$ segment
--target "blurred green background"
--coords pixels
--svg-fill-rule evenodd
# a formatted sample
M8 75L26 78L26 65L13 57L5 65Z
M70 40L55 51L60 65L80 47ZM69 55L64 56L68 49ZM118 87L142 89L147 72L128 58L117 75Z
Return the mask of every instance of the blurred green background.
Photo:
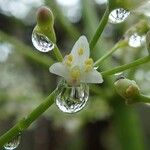
M55 29L57 37L57 43L63 55L70 51L74 43L80 35L84 34L90 40L94 34L98 24L106 8L106 0L52 0L0 0L0 136L11 127L19 120L30 112L44 100L57 85L59 78L51 74L48 69L52 59L54 59L52 53L41 53L34 48L31 41L32 30L36 24L36 11L40 6L45 5L49 7L53 10L55 18ZM124 100L116 94L113 86L116 76L108 76L103 84L91 86L89 102L81 112L74 114L67 114L63 113L54 105L45 112L27 131L22 134L22 138L18 150L51 150L115 150L139 150L150 149L150 106L146 104L135 104L130 106L125 104ZM149 24L149 18L147 14L132 13L125 22L118 24L114 24L108 23L104 32L95 49L91 54L95 60L101 56L115 44L118 40L122 38L126 30L142 19L146 20ZM113 54L113 56L106 60L100 68L100 71L106 70L118 65L125 64L148 54L144 44L139 48L133 48L129 47L119 50ZM143 93L149 95L150 75L149 64L145 64L134 69L124 72L126 76L137 81Z

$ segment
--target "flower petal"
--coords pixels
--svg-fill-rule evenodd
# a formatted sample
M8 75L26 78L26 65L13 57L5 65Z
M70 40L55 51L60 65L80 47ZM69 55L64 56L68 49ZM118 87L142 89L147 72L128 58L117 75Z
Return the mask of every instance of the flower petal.
M103 81L103 79L101 73L100 74L97 70L93 69L93 70L87 73L84 73L86 74L82 76L81 81L81 82L88 83L102 83Z
M49 69L50 72L54 74L58 75L65 78L66 79L68 79L69 75L69 71L67 67L62 63L58 62L59 63L54 63Z
M90 52L89 44L87 39L84 35L82 36L77 40L72 49L71 54L73 55L74 59L73 64L75 65L79 65L79 66L83 65L85 60L89 58ZM81 50L83 50L83 53L81 53L81 56L79 52Z

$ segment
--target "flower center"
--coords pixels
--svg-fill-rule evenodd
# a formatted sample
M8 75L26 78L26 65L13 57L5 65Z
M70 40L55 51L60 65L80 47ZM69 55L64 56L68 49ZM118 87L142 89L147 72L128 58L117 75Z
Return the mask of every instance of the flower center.
M72 68L71 71L71 78L74 80L79 80L79 78L81 74L79 67L76 66Z

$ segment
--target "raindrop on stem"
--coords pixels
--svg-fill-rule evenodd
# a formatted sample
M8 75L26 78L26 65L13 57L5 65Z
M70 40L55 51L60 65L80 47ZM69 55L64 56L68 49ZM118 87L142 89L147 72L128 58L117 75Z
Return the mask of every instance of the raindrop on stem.
M129 15L130 13L130 12L122 8L118 8L112 11L111 12L109 15L109 22L115 24L121 23L125 21Z
M50 41L48 37L40 33L38 33L35 31L33 31L32 36L32 42L35 48L41 52L48 52L54 49L54 44L51 40Z
M4 147L6 150L13 150L17 148L20 143L21 136L19 135L17 136L10 141L5 144Z
M123 72L117 72L119 73L115 73L116 79L116 81L120 79L124 79L125 77Z
M141 47L144 41L144 38L146 37L142 36L141 36L136 33L133 34L129 37L128 42L129 46L134 47L132 48L136 48Z

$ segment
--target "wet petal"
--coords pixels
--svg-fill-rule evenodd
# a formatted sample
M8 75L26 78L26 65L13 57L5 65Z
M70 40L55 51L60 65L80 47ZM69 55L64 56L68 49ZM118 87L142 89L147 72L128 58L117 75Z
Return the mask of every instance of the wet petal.
M58 62L60 63L54 63L49 69L50 72L57 75L65 78L66 79L67 79L69 75L69 71L67 67L62 63Z
M74 58L74 63L73 61L74 65L79 65L79 66L83 65L84 61L89 58L90 53L89 44L86 37L85 36L81 36L76 42L72 49L71 54L72 54Z
M81 82L88 83L102 83L103 81L103 79L101 73L100 74L97 70L93 69L93 70L84 74L81 79Z

